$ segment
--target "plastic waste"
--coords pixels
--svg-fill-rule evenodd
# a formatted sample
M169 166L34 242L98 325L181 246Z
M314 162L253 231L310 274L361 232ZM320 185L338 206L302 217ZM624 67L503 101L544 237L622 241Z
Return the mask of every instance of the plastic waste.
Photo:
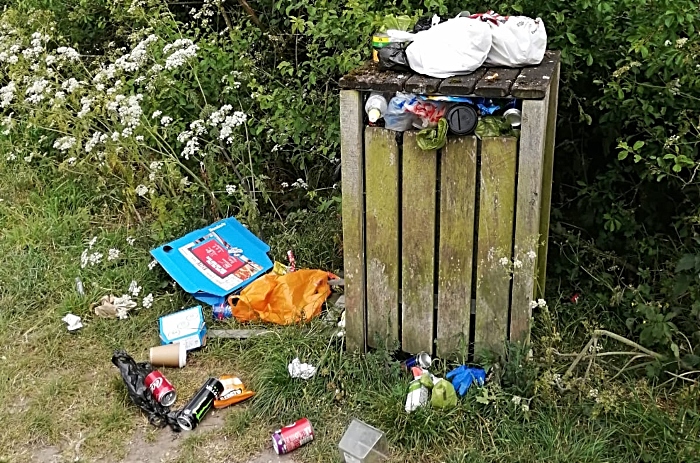
M436 13L431 16L426 16L418 20L414 26L413 32L418 32L430 29L432 27L438 24L442 21L440 17Z
M165 407L156 401L151 392L145 385L145 379L153 370L151 364L147 363L136 363L132 357L122 350L116 350L112 357L112 362L120 371L123 380L126 386L128 394L133 403L141 409L147 416L151 425L161 428L169 425L174 431L179 432L180 428L177 422L177 412L171 412L169 407Z
M378 49L377 53L380 70L387 70L399 72L407 72L411 71L406 54L405 47L405 43L396 42L392 42Z
M440 118L437 128L429 128L422 130L417 134L416 139L418 146L423 150L435 150L440 149L445 146L447 137L448 124L445 118Z
M380 31L383 32L389 29L392 29L406 31L410 28L411 23L413 22L412 18L407 15L395 15L391 14L384 17Z
M232 308L233 316L240 322L261 321L283 325L287 325L304 321L309 321L319 315L323 304L331 292L328 280L338 277L330 273L320 270L301 269L281 276L273 273L268 274L256 280L248 286L238 295L230 295L228 301Z
M454 386L448 381L441 378L435 378L434 386L433 386L431 398L431 405L435 408L451 408L457 405L457 395Z
M488 55L492 42L491 29L489 25L481 20L464 17L457 17L431 27L430 29L421 31L414 34L389 29L387 33L391 39L405 39L413 41L405 50L410 67L416 72L438 78L445 78L457 75L469 74L482 66Z
M416 119L414 114L410 112L408 108L413 105L414 105L417 100L416 95L399 92L389 102L388 107L384 116L385 124L385 128L396 131L402 132L410 129Z
M500 116L483 116L479 121L475 131L475 134L481 138L490 137L497 137L503 135L512 133L512 128L509 122Z
M484 369L479 367L471 367L463 365L454 369L446 374L446 379L450 380L460 397L465 394L472 384L476 384L480 386L484 384L486 377L486 373Z
M387 108L387 102L383 95L376 92L372 92L369 97L365 105L365 110L368 116L370 123L376 123L380 119L381 119L386 112Z
M446 118L450 131L457 135L467 135L472 134L478 123L478 115L476 110L472 105L466 104L458 104L449 109Z
M485 63L494 66L519 67L540 64L544 56L547 45L547 36L545 27L541 18L534 19L524 16L500 16L492 10L486 13L474 15L470 17L480 19L489 25L492 35L492 44Z
M308 380L316 374L317 368L311 364L305 363L301 363L297 356L288 366L288 370L291 378L300 378L304 380Z

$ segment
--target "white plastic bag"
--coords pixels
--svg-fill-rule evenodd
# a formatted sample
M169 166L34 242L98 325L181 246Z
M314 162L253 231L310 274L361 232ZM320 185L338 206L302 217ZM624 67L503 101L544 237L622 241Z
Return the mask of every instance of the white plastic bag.
M469 74L477 69L484 63L491 47L492 42L490 25L480 20L464 17L458 17L436 25L427 30L412 34L407 33L397 34L397 38L413 40L406 50L407 58L410 66L415 72L438 78L445 78L457 75ZM391 38L395 31L387 31Z
M520 67L540 64L544 56L547 45L547 36L544 24L540 18L534 19L524 16L511 16L501 20L485 22L490 26L492 34L492 45L485 63L492 66Z

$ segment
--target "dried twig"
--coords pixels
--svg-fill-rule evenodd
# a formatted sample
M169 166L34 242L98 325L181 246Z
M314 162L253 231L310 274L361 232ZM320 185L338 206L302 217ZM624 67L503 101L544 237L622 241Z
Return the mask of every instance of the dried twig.
M250 6L247 2L246 0L238 0L239 3L250 17L252 22L258 27L261 29L263 29L262 23L255 12Z

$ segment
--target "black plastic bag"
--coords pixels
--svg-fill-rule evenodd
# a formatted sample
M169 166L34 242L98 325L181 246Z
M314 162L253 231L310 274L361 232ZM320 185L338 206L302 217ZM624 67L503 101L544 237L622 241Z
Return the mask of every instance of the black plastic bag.
M379 64L379 69L385 71L387 70L403 72L409 72L411 71L403 44L397 43L391 43L386 46L378 50Z
M430 14L425 16L418 20L414 26L413 31L415 33L426 30L430 29L433 25L434 18L436 15ZM442 23L446 21L445 19L439 18L438 23Z
M125 384L127 388L128 394L134 404L147 414L150 424L159 428L169 425L175 431L180 431L180 428L176 420L177 412L171 412L169 407L165 407L158 403L152 395L149 389L145 385L145 379L147 375L151 373L153 369L150 363L136 363L132 357L122 350L116 350L112 357L112 362L120 371Z

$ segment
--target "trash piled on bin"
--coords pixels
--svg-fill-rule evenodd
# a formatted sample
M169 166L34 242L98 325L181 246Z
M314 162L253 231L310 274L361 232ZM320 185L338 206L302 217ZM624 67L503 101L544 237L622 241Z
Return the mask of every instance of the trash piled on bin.
M546 29L540 17L535 19L524 16L502 16L492 11L479 14L460 13L457 17L444 21L436 15L418 21L414 27L413 32L408 32L405 27L385 28L372 37L373 60L379 64L381 70L405 71L410 70L433 77L440 78L469 74L485 64L491 66L520 67L540 64L545 54L547 43Z

